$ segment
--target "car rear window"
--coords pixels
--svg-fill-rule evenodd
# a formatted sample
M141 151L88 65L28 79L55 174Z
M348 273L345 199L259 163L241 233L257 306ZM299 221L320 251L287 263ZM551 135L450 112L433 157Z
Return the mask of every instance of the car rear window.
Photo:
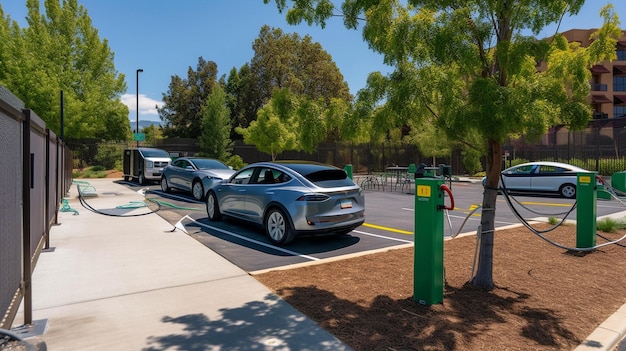
M326 170L322 170L307 174L304 175L304 177L313 183L319 186L324 187L335 187L350 186L354 185L353 181L347 177L346 173L342 170L338 169L330 169Z

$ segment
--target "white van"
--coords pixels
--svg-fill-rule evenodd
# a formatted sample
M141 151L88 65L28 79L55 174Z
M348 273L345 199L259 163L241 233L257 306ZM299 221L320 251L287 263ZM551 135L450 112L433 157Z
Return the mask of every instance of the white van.
M124 179L128 181L135 179L142 185L149 181L159 181L163 172L163 168L167 166L171 163L171 159L168 153L164 150L153 148L132 148L124 150L123 163Z

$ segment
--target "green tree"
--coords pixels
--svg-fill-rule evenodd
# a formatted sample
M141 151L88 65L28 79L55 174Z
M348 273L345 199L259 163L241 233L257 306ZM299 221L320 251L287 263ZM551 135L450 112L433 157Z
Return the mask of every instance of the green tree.
M349 28L361 28L365 40L372 49L383 54L385 62L396 68L388 77L376 72L369 75L367 88L359 93L359 110L373 114L373 129L403 127L409 119L433 118L437 127L446 132L449 138L471 145L470 137L481 141L473 147L486 152L487 180L482 203L480 251L477 273L472 282L474 287L490 290L494 285L492 277L495 209L498 183L501 167L501 143L509 136L539 137L550 125L567 124L573 129L583 127L591 117L591 109L588 103L590 68L594 62L614 59L616 39L620 35L619 22L611 6L605 7L601 13L606 23L593 37L594 41L589 48L581 48L575 44L570 44L559 34L545 41L523 36L525 30L537 35L548 24L558 22L563 16L577 14L585 0L380 0L344 0L341 10L345 25ZM276 0L279 11L287 10L286 18L292 25L303 21L324 26L326 21L337 12L331 0L302 0L294 1ZM546 62L547 70L537 74L537 62ZM359 27L361 18L365 24Z
M140 131L145 134L145 143L148 145L156 146L158 140L163 138L163 128L154 124L152 124L144 128Z
M411 144L417 145L422 155L428 157L432 157L433 162L432 163L433 166L437 165L436 161L436 157L440 157L449 156L452 152L452 147L457 143L452 143L447 137L443 131L431 123L426 122L416 126L411 124L409 135L406 139ZM409 121L410 125L413 121Z
M263 26L260 31L259 36L254 42L252 47L255 53L250 62L241 67L239 71L233 70L229 73L225 90L232 96L230 106L233 120L237 121L237 125L244 128L257 117L257 111L269 101L275 89L285 88L295 95L302 95L318 104L323 100L325 109L333 98L350 101L351 97L348 86L332 58L325 50L308 35L303 38L296 34L286 34L280 29Z
M248 128L236 127L236 131L242 135L245 143L255 145L259 151L264 152L271 155L272 161L276 160L277 155L286 150L293 150L297 149L297 143L298 133L296 132L299 128L294 112L296 109L296 103L287 90L281 90L276 92L270 101L258 111L258 115L256 120L251 122Z
M201 148L206 156L218 159L226 162L231 155L232 147L232 141L230 137L231 126L230 121L230 113L226 104L226 95L223 88L218 84L213 89L212 93L208 97L202 115L201 134L199 138L199 143Z
M2 42L0 84L4 85L24 101L25 105L36 112L56 134L60 134L60 91L64 93L65 128L64 135L70 138L96 138L112 140L125 140L130 138L130 125L127 117L128 109L121 101L120 96L126 89L124 77L114 69L113 56L106 39L101 40L96 29L92 25L86 9L75 0L63 0L61 5L60 0L48 0L44 2L46 14L40 13L40 0L26 0L28 12L27 21L28 27L20 30L17 23L3 16L0 26L0 38Z
M161 121L165 122L164 131L164 137L199 138L201 131L201 123L203 110L207 99L217 83L217 63L204 60L203 57L199 57L195 72L190 66L187 72L187 78L183 79L176 75L172 76L168 92L163 94L163 107L157 108Z

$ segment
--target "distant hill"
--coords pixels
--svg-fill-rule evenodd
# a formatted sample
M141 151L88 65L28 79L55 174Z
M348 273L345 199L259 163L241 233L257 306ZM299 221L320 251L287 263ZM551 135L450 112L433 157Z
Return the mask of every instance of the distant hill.
M164 122L160 121L140 120L139 120L139 129L142 130L142 129L151 126L149 125L162 126ZM132 120L131 119L130 124L131 129L133 132L136 126L136 120Z

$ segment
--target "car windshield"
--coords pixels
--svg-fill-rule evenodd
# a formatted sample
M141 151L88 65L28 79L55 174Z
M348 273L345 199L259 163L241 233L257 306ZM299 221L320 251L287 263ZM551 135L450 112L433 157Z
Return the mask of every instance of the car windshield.
M159 157L170 158L169 154L166 151L158 149L142 149L141 151L145 158L146 157Z
M199 170L200 169L228 169L228 167L219 161L211 159L194 159L193 161Z

